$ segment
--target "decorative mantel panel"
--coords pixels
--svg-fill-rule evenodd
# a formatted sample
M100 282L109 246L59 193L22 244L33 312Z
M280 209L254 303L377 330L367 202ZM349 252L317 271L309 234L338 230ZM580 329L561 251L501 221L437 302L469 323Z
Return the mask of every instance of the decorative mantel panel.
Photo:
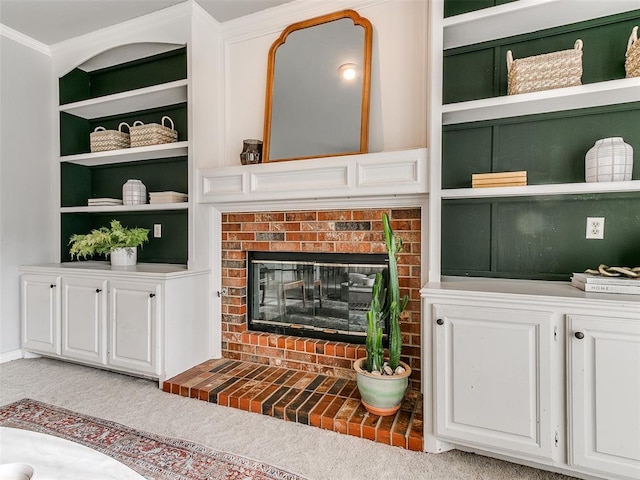
M350 198L374 198L378 201L391 198L424 196L428 190L427 167L427 148L336 157L317 158L308 160L250 165L202 170L198 171L198 202L213 204L222 211L239 211L254 210L249 206L254 202ZM388 205L398 206L397 200ZM410 203L415 205L415 198Z

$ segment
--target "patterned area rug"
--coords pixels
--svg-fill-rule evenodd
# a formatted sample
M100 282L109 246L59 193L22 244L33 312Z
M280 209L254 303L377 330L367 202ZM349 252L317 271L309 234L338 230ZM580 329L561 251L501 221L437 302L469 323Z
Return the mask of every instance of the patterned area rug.
M0 426L24 429L55 436L78 443L110 456L134 470L149 480L224 480L304 480L302 477L272 466L236 455L220 451L188 441L160 436L133 429L117 423L81 414L68 410L29 399L24 399L0 408Z

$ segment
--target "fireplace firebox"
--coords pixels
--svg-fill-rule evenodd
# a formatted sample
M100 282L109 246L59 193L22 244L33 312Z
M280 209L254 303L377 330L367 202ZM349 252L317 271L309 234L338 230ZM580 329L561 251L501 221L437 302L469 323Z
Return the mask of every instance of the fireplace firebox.
M276 252L248 251L248 314L250 330L365 344L367 322L366 315L371 303L373 284L377 272L387 275L387 254ZM383 329L386 335L387 328L386 324Z

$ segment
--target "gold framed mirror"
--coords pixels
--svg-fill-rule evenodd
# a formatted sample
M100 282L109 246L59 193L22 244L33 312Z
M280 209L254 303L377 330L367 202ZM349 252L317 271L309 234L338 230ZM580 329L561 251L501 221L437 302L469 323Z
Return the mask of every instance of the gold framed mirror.
M271 46L268 57L263 148L263 162L269 162L366 153L368 148L369 111L372 45L373 30L370 21L353 10L344 10L293 24L286 28Z

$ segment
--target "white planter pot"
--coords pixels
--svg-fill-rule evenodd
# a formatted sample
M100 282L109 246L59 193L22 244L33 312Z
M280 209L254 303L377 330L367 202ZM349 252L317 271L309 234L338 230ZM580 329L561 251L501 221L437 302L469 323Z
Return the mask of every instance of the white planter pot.
M629 144L625 143L621 137L612 137L598 140L592 148L587 153L585 157L585 178L586 182L630 181L632 177L633 161L633 149Z
M125 248L121 248L113 250L110 255L111 263L112 266L131 266L136 265L137 261L137 248L129 247Z

